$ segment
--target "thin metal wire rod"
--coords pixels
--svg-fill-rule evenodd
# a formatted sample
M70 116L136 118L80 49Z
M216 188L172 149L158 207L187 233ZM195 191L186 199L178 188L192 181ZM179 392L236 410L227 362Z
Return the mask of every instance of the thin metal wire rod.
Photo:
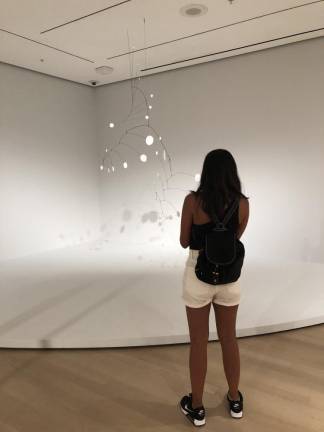
M138 134L131 132L126 133L129 135L138 136L136 137L146 138L145 135Z
M125 159L122 159L118 151L113 148L109 151L112 151L116 152L122 163L123 161L124 163Z

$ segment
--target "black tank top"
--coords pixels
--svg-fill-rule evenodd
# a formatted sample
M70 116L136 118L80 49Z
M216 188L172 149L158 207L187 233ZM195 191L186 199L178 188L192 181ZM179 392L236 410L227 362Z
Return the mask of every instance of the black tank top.
M205 237L206 232L212 228L216 224L212 221L202 224L192 224L189 248L192 249L199 250L204 247ZM226 225L227 229L234 231L236 234L239 226L239 205ZM219 217L220 221L224 217Z

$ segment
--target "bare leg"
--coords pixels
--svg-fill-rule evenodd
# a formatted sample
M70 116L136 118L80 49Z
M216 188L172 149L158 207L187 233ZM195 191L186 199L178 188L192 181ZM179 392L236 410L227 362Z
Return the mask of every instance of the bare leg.
M209 322L210 304L200 308L191 308L187 306L186 307L187 316L191 343L190 348L189 364L192 393L192 405L194 409L203 405L202 400L204 386L207 369L207 348L209 333Z
M238 306L226 306L215 304L213 303L215 314L217 331L222 350L224 372L228 383L230 397L235 400L239 400L239 396L238 391L240 375L240 358L238 345L236 337L236 321Z

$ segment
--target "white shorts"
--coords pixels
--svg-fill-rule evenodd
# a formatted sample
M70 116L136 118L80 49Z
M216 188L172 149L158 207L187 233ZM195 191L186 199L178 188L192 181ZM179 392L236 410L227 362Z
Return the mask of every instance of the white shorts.
M189 249L189 255L187 259L183 276L183 281L182 298L186 306L196 308L202 307L211 302L221 305L230 306L238 305L240 301L240 287L239 280L235 282L227 284L214 285L206 283L198 279L195 273L195 267L199 251L197 250Z

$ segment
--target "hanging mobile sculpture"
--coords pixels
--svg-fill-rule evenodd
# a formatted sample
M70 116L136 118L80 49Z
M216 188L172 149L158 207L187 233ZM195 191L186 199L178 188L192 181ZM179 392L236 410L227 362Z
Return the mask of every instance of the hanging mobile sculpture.
M174 172L172 166L172 160L162 137L152 125L150 119L150 113L153 109L152 102L154 98L154 93L150 93L148 98L145 93L139 86L140 77L134 77L133 70L133 57L130 48L129 50L131 102L131 106L128 114L126 118L117 123L111 120L107 123L110 129L124 129L115 145L105 149L105 155L100 166L100 171L106 171L109 175L113 175L115 169L119 164L114 163L114 156L117 156L121 165L124 169L128 169L128 163L119 151L119 147L126 147L135 152L142 163L146 163L148 159L147 153L140 152L134 147L133 142L141 137L141 144L145 143L149 147L153 146L156 147L155 154L161 165L163 175L159 172L156 173L161 184L162 196L155 190L155 199L159 201L163 219L170 219L164 212L162 203L166 202L173 208L178 218L181 214L172 203L166 199L165 192L169 190L175 190L188 191L183 189L169 187L169 181L174 177L179 174L191 177L198 183L200 180L200 174L193 174L182 172ZM135 125L127 128L126 125L131 120L135 121ZM127 31L128 45L130 47L129 35ZM130 138L132 139L132 143L126 141ZM144 18L144 34L146 33ZM146 49L145 51L145 63L146 61ZM146 45L146 34L145 36L145 47Z

